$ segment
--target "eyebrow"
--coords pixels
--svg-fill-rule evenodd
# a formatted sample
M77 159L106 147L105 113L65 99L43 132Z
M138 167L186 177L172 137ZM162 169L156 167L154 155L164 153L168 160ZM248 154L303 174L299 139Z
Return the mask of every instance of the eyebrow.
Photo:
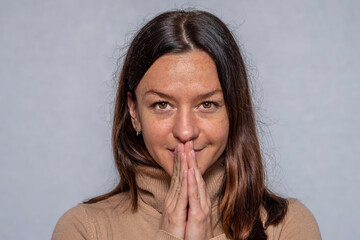
M172 100L175 99L171 96L167 94L151 89L151 90L146 91L143 96L147 95L148 94L154 94L159 96L163 98L172 99ZM197 99L203 99L208 98L214 95L219 92L222 93L222 90L220 89L216 89L216 90L206 93L198 95L196 98Z

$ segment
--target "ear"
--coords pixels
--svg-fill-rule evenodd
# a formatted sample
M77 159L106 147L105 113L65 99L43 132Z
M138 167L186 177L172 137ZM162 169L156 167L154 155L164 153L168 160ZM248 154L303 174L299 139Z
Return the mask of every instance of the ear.
M129 91L127 94L127 103L129 111L130 117L131 115L132 123L132 124L135 129L135 125L137 131L141 131L141 125L139 120L139 116L137 112L137 107L136 100L134 100L132 95Z

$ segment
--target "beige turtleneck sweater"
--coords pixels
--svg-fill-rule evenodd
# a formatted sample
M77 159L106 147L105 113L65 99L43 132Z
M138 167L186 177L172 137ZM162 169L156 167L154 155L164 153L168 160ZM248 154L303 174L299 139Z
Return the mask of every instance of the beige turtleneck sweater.
M139 191L138 211L134 212L131 211L131 197L128 192L117 194L105 200L92 204L81 204L67 211L60 219L57 224L53 233L52 240L106 240L110 239L123 240L142 240L146 239L163 240L177 240L179 239L166 232L158 229L160 222L163 209L163 202L168 191L170 182L170 177L164 170L148 167L139 167L136 179ZM282 223L276 226L270 226L266 231L269 240L305 240L303 239L321 240L319 229L316 220L310 211L303 205L299 202L293 199L289 199L289 208L286 216ZM203 176L206 183L206 188L212 200L212 214L213 224L217 223L218 217L217 204L217 192L220 186L224 170L219 164L215 164ZM214 232L214 237L210 240L223 240L227 239L221 228L220 224L213 226Z

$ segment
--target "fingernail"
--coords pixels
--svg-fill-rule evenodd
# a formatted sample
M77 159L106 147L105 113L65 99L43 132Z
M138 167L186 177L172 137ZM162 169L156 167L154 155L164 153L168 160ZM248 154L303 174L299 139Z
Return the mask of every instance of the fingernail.
M183 172L183 176L184 178L187 173L187 170L184 170Z
M194 169L195 168L192 168L189 170L191 175L195 175L194 172L195 174Z
M193 141L191 139L190 144L190 148L193 149Z
M192 151L190 152L193 158L195 159L195 154L194 150L190 150Z
M179 145L178 143L178 151L183 151L181 142Z

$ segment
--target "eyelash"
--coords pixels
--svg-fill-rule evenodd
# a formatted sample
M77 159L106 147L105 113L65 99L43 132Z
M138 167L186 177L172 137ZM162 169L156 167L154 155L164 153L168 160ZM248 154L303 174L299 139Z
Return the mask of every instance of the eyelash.
M150 106L153 108L157 110L166 110L166 108L161 109L159 106L161 105L159 104L167 104L166 107L171 104L167 103L169 102L163 101L158 101L154 103ZM205 104L209 104L213 105L209 108L202 108L205 109L212 109L212 107L216 107L215 108L219 106L219 104L215 102L211 101L207 101L203 102L199 105L201 106Z

